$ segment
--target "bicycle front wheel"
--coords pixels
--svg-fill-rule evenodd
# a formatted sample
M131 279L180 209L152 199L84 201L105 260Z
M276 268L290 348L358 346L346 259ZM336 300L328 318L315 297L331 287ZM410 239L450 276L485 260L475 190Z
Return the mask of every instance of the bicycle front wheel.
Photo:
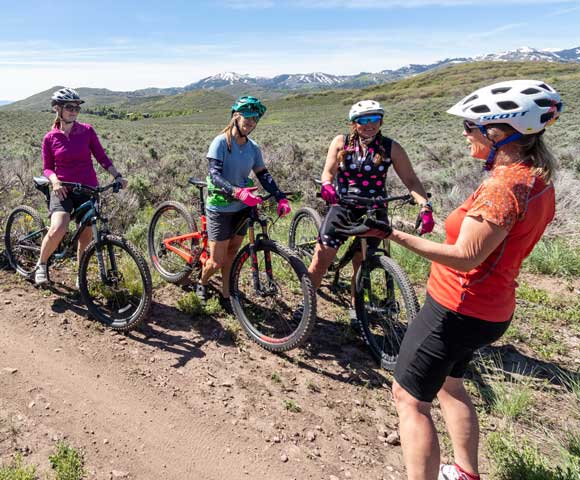
M360 324L362 334L374 357L383 369L393 370L397 360L401 344L408 325L416 316L419 310L419 306L415 292L404 270L392 259L386 256L373 256L368 259L367 266L363 265L357 273L355 303L357 318Z
M47 230L41 217L35 209L22 205L15 208L9 215L6 222L5 235L5 246L6 252L10 265L21 275L30 278L35 271L40 255L40 250L43 238Z
M146 317L151 305L152 297L152 284L150 272L145 259L136 247L122 237L107 234L102 240L98 250L96 241L92 241L82 255L79 267L79 282L80 292L90 314L97 320L114 330L121 331L128 331L138 326Z
M322 221L318 212L312 208L308 207L304 207L299 209L293 217L289 229L289 238L288 243L290 248L296 250L302 260L306 262L310 262L313 256L317 241L319 231Z
M275 352L282 352L298 347L310 336L316 320L316 301L315 292L306 267L295 253L278 243L270 240L260 240L255 245L254 254L249 244L239 252L233 263L230 280L230 289L232 308L239 321L251 339L267 350Z
M168 249L163 241L167 239L197 231L196 225L192 216L185 206L178 202L168 201L160 204L155 211L151 220L148 231L148 253L153 267L165 281L176 284L186 283L192 271L192 266L184 259L176 253ZM193 253L199 245L199 240L187 241L185 246Z

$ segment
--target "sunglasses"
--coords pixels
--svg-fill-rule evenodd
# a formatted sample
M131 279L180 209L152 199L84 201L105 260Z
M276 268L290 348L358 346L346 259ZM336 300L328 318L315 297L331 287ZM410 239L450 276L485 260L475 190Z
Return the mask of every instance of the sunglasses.
M382 116L378 115L373 115L371 116L366 116L355 119L355 122L360 125L366 125L370 123L376 123L382 120Z
M79 105L71 104L67 104L63 107L65 111L72 112L79 112L81 111L81 107Z
M468 120L464 120L463 123L464 132L469 133L471 132L471 130L477 129L485 136L487 132L486 126L480 125Z

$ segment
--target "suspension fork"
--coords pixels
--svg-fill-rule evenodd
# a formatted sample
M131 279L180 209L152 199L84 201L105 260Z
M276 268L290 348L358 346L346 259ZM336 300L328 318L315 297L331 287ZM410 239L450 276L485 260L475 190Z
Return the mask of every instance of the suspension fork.
M256 244L256 240L254 228L254 222L250 220L250 223L248 229L249 248L251 263L252 278L254 290L259 293L261 292L261 288L259 274L257 253Z
M96 245L95 247L99 271L103 284L107 285L109 284L108 273L106 269L103 253L103 247L102 236L107 232L98 230L96 218L92 218L91 227L93 233L93 237L96 241ZM107 253L111 267L111 271L117 272L117 265L112 246L111 244L107 244Z
M369 267L368 256L367 239L363 237L359 237L360 239L360 244L361 248L360 249L362 255L361 266L360 264L362 282L363 290L371 288L370 281L370 269Z

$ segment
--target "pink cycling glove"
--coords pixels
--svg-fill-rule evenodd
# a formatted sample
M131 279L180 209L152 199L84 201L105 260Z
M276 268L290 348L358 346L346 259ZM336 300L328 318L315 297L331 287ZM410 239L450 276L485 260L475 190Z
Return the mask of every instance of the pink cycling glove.
M421 235L432 232L434 228L435 224L433 217L433 212L430 210L423 210L419 212L418 219L418 224L420 221L421 229L419 233Z
M334 187L331 182L323 182L321 189L321 198L331 205L334 205L338 203L338 199L336 191Z
M253 192L259 187L246 187L244 188L240 188L236 190L234 194L235 198L241 201L246 205L250 207L255 207L263 202L262 198L258 197Z
M287 199L283 198L278 201L277 212L277 213L279 217L283 217L287 215L291 212L291 207Z

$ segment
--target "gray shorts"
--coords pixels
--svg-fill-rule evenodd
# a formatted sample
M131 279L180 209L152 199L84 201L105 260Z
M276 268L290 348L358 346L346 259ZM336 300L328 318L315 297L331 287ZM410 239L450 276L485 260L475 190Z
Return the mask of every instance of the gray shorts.
M243 210L236 212L219 212L206 210L207 225L208 237L210 241L220 241L232 239L236 235L245 236L248 228L248 212L249 208L244 208Z

